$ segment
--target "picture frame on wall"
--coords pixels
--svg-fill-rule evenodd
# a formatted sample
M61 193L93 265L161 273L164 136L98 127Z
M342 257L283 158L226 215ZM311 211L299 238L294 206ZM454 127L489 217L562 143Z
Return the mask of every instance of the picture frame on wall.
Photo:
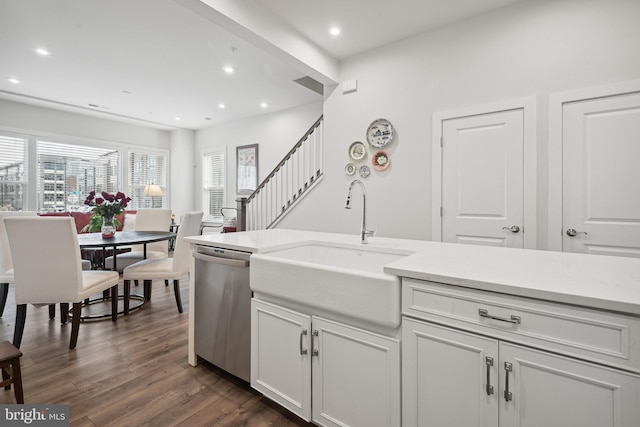
M252 145L236 146L236 172L237 178L236 182L237 186L237 195L249 195L253 193L257 187L258 183L258 144L250 144Z

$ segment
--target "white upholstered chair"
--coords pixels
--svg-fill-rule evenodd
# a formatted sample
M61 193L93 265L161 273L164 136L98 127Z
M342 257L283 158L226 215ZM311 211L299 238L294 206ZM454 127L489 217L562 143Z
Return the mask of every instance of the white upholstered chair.
M144 294L145 300L149 300L151 296L151 286L153 280L173 281L174 292L178 310L181 314L183 311L180 294L179 282L182 277L186 276L189 272L190 259L191 255L189 242L184 241L184 237L198 235L200 232L200 226L203 215L203 211L185 213L181 220L176 239L173 257L160 259L147 259L136 263L125 268L123 272L124 282L125 314L128 310L128 306L131 280L144 280Z
M171 223L171 209L138 209L136 214L134 231L168 231ZM144 259L144 249L143 245L135 245L130 252L127 252L117 255L117 263L118 271L122 272L126 267ZM161 241L147 244L147 259L164 258L168 257L168 241ZM105 261L105 269L113 269L113 257L107 257Z
M82 261L73 217L9 217L4 220L13 259L15 283L16 319L13 345L20 348L25 322L28 303L37 304L51 304L60 303L66 306L73 302L72 319L72 328L69 349L76 348L81 314L82 302L94 294L101 293L109 289L115 298L111 298L112 321L117 321L117 291L119 276L115 271L82 270Z
M4 212L0 212L0 316L3 315L8 293L10 283L14 283L14 276L13 263L10 250L9 243L4 222L5 218L13 216L36 216L36 213L32 211L25 211L21 212L15 211L8 211Z

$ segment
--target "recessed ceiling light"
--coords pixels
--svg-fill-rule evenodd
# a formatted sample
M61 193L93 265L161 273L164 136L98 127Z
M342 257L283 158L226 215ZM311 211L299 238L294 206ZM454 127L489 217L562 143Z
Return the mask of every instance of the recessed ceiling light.
M226 107L224 103L221 103L217 106L221 109L225 109Z
M19 84L20 82L21 81L16 78L9 78L7 79L10 83L15 84Z
M182 118L177 116L176 115L175 120L180 121L181 119Z
M35 52L42 56L46 56L50 55L50 53L47 49L43 48L37 48L36 47Z
M265 102L263 102L259 105L263 108L267 108L268 106L269 105Z
M223 70L228 74L232 74L234 72L234 68L230 66L227 66L223 67Z
M205 117L204 119L208 121L212 120L211 119L210 117Z
M329 33L333 36L337 36L341 33L341 29L339 27L335 26L329 29Z

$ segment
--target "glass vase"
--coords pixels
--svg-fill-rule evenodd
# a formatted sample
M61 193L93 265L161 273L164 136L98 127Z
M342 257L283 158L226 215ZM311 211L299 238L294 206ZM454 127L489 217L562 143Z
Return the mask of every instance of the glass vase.
M102 238L113 238L115 234L116 231L116 227L114 221L114 217L112 216L103 216L102 220L102 224L101 228Z

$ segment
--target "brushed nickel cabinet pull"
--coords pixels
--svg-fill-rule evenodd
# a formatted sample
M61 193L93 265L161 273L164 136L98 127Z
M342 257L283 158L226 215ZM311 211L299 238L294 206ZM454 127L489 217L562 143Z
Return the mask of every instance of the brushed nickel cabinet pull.
M493 358L491 357L485 357L486 371L486 394L491 396L494 392L494 387L491 385L490 380L490 370L493 365Z
M303 329L300 333L299 348L300 346L300 355L306 355L308 352L308 350L303 348L303 336L306 336L308 332L307 333L307 329Z
M521 323L521 319L519 316L511 315L509 319L497 316L491 315L490 315L486 309L480 309L478 310L480 318L481 317L496 320L506 322L513 324L517 324L516 325Z
M507 362L504 363L505 375L505 384L504 397L505 401L510 402L513 398L512 394L509 390L509 373L512 372L513 368L511 363Z
M319 333L318 330L314 330L312 335L313 335L311 339L311 350L312 356L318 356L319 354L319 352L317 348L315 348L315 337L318 337Z

